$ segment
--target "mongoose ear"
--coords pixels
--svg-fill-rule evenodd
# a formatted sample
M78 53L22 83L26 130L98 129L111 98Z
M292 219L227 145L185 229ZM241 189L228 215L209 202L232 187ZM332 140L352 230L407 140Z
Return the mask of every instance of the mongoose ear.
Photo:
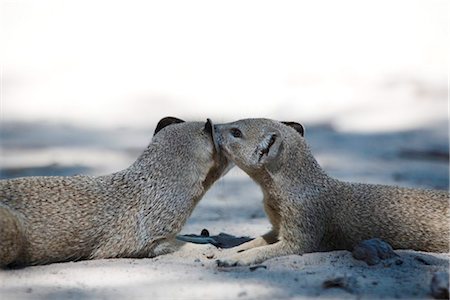
M272 169L274 165L277 165L277 162L283 150L283 140L279 131L275 130L276 131L269 132L265 135L257 147L257 152L259 155L259 162L263 164Z
M304 129L303 125L299 124L301 123L291 122L280 122L288 126L293 128L298 132L299 132L302 137L304 136L305 129Z
M156 135L159 131L168 126L174 124L186 122L182 120L174 117L165 117L159 121L155 130L154 135Z
M211 120L208 118L206 123L205 124L204 131L209 135L210 135L216 151L219 152L219 148L218 145L214 128L214 126Z

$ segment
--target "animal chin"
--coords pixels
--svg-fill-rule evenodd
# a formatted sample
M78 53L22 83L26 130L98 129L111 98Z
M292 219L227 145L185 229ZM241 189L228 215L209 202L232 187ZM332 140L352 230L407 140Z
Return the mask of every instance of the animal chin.
M260 144L257 149L257 152L259 156L258 161L259 163L263 157L268 155L271 147L273 146L276 140L276 134L271 134L271 135L266 137Z

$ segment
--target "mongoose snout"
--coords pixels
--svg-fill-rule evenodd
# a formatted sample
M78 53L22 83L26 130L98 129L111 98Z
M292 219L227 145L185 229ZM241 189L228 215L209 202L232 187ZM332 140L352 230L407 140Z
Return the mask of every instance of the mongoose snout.
M251 178L261 186L264 197L263 202L266 213L272 225L272 230L261 237L237 247L235 256L218 261L219 266L245 265L257 263L276 256L318 251L325 251L345 249L350 250L361 241L376 238L386 241L395 249L411 249L423 251L449 252L449 195L447 191L405 188L394 186L343 182L327 175L314 158L304 137L304 126L295 122L280 122L268 119L244 119L235 122L215 125L215 131L219 146L228 158L247 173Z
M74 260L123 257L148 257L175 251L184 243L175 238L198 202L213 183L226 173L231 165L214 144L215 139L211 119L205 122L188 122L172 117L162 118L156 127L152 141L132 165L125 169L108 175L99 176L45 177L31 177L0 180L0 267L10 265L31 265Z

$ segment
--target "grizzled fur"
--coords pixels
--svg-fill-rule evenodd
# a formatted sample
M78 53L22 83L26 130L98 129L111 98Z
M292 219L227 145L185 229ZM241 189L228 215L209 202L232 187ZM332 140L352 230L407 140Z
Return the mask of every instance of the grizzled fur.
M215 126L216 136L219 144L226 156L247 173L261 186L264 196L264 207L273 229L263 236L238 247L237 252L243 252L217 262L220 266L243 265L255 263L277 256L327 250L350 249L357 243L365 239L380 238L388 242L395 248L439 252L449 252L449 193L445 191L412 189L392 186L343 182L330 177L323 171L311 153L303 135L303 127L297 123L283 123L266 119L244 119L236 122Z
M20 178L0 181L0 266L13 265L30 265L72 260L126 257L146 257L174 251L182 243L175 240L175 235L179 232L194 208L209 187L226 171L227 163L215 150L212 140L212 133L205 127L205 123L177 121L173 122L174 118L165 118L160 121L152 141L141 156L127 169L106 176L40 177Z

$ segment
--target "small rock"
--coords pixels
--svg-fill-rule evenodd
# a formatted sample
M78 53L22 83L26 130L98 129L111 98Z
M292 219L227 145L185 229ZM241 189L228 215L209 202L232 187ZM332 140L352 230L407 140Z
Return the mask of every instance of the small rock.
M359 243L353 248L352 255L355 259L361 260L365 261L368 265L376 265L382 260L398 256L393 250L391 246L383 240L376 238L373 239L365 240Z
M200 262L200 258L199 260L198 258L193 261L195 262Z
M449 274L445 272L438 272L433 275L431 282L431 293L434 298L439 299L449 299Z

